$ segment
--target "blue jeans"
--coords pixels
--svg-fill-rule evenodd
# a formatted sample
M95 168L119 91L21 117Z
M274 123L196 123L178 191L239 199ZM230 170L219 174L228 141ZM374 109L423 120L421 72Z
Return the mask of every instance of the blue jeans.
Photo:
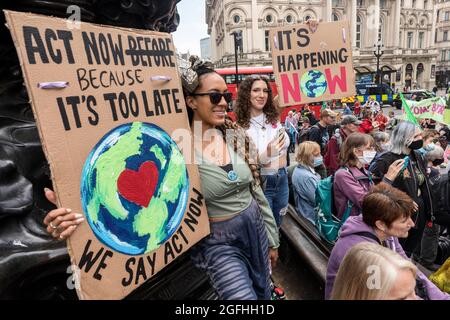
M268 239L263 219L257 202L253 201L250 206L238 215L228 220L217 222L210 222L210 235L203 239L191 249L191 257L196 266L208 274L221 300L270 300L270 276L268 250Z
M289 196L288 177L286 168L282 168L272 174L264 174L261 176L262 180L262 185L265 196L266 197L273 212L274 217L278 227L280 227L282 221L282 217L286 212L288 204Z

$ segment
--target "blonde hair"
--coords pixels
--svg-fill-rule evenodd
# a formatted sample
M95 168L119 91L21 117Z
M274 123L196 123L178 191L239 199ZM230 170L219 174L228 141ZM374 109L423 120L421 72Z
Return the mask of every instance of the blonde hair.
M334 284L331 296L331 300L382 300L387 297L396 280L399 270L410 270L415 279L417 271L417 269L413 263L399 255L397 252L374 243L367 242L363 242L356 245L349 250L345 256L339 268ZM374 278L376 274L380 276L376 279ZM372 279L377 280L372 284Z
M297 150L296 156L295 159L298 163L303 165L313 167L314 159L313 153L317 153L320 152L320 145L315 142L309 141L305 141L300 144Z

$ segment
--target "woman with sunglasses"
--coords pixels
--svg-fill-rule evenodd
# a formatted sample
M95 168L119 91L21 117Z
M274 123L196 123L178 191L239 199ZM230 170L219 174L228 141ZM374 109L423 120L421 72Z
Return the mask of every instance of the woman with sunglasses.
M238 124L242 127L246 129L248 134L256 146L259 156L259 164L261 167L261 180L263 184L263 190L273 212L278 228L281 224L281 216L285 213L287 209L289 193L287 172L286 168L287 164L286 153L290 144L290 140L279 120L279 111L273 103L273 99L268 80L267 78L259 76L252 76L247 78L240 84L235 109Z
M250 141L243 130L225 118L227 105L231 100L231 96L222 77L214 71L211 64L203 62L193 55L190 60L192 65L182 76L183 89L190 123L193 128L192 143L199 171L203 194L210 222L210 234L191 249L191 256L196 266L208 274L218 294L220 299L252 300L257 299L271 299L269 264L274 266L278 257L279 235L273 215L259 183L259 175L249 150ZM62 240L68 238L82 221L82 216L60 207L48 213L43 222L48 226L47 231L54 237ZM46 189L46 197L55 204L54 193ZM196 136L195 125L201 127L201 136ZM225 138L230 129L233 134L229 140ZM58 228L56 233L54 227Z
M196 160L199 165L199 171L210 223L211 234L192 248L191 253L196 266L205 271L210 277L221 299L238 299L242 300L267 299L271 297L269 262L274 266L277 258L277 248L279 244L278 232L272 212L259 184L259 175L250 144L250 140L244 130L226 118L226 106L231 100L231 96L222 77L214 71L210 63L204 62L195 57L191 57L192 66L182 76L183 87L188 113L193 131L194 145ZM202 136L196 136L198 124L202 129Z

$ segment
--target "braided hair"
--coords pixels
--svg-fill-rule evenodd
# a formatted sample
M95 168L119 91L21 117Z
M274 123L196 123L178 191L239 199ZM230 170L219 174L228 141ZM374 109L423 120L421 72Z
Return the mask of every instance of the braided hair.
M258 166L257 150L253 143L244 129L237 124L232 122L227 116L223 125L216 127L222 134L225 140L227 136L229 139L232 132L231 141L234 151L244 160L251 170L253 178L253 186L257 186L260 185L260 176ZM212 73L216 73L211 64L207 63L199 62L199 58L195 56L190 57L191 67L182 75L183 93L185 99L197 90L200 84L200 78L204 75ZM194 114L193 110L189 107L187 107L189 122L192 125ZM186 74L190 75L187 78Z

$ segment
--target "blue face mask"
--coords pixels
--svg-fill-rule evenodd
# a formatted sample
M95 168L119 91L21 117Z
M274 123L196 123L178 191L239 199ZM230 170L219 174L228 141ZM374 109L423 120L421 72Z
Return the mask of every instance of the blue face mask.
M433 143L431 143L423 147L424 150L428 152L434 150L435 148L435 144Z
M434 143L431 143L427 145L417 150L423 155L424 155L431 151L435 149L435 147Z
M315 157L314 160L313 166L314 168L319 166L323 164L323 157L321 156L317 157Z

